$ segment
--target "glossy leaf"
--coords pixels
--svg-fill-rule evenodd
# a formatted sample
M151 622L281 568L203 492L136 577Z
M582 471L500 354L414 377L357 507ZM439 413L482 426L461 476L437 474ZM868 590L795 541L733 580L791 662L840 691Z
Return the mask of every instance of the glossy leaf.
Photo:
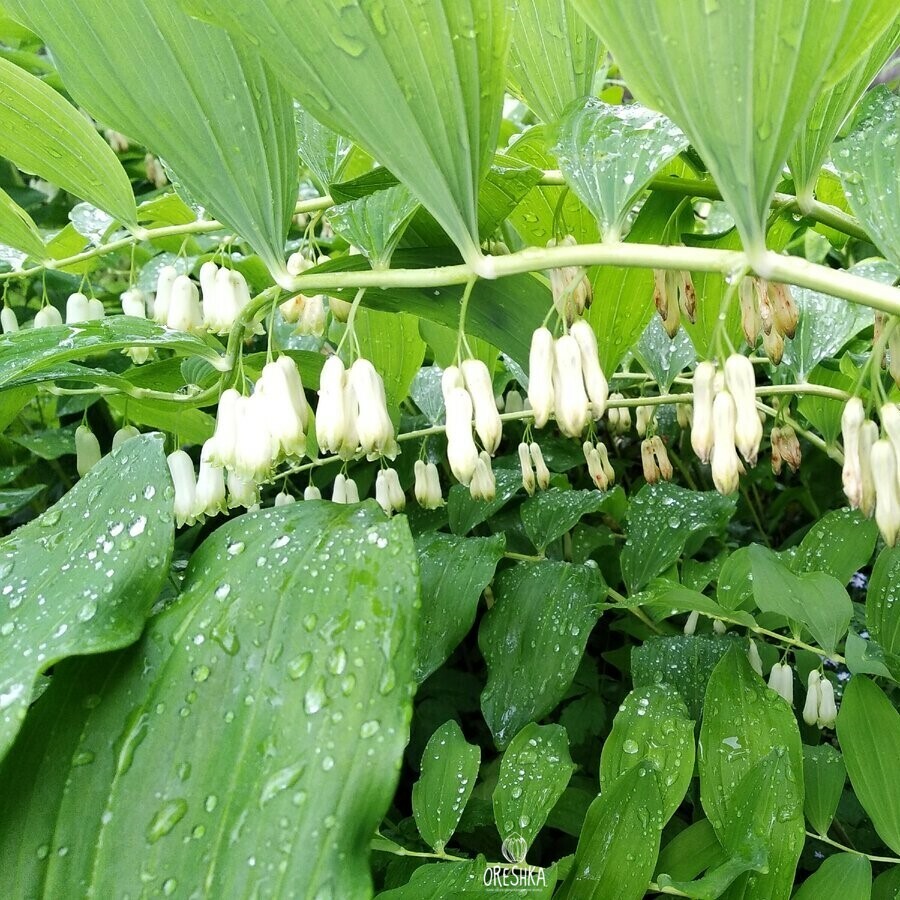
M593 802L589 810L579 839L572 871L559 895L559 900L603 900L614 897L618 900L638 900L646 894L659 850L660 836L663 824L662 797L659 785L659 773L650 762L642 762L629 770Z
M511 18L504 0L459 3L454 0L411 6L401 0L389 0L372 8L324 3L305 5L302 15L279 0L240 0L223 8L206 0L183 0L191 11L258 44L287 88L312 115L336 131L349 136L396 175L428 209L471 263L479 260L477 215L478 189L496 147L504 88Z
M661 791L663 820L668 822L684 798L694 772L695 745L694 740L694 724L688 716L687 709L678 692L665 684L637 688L628 694L616 714L611 732L603 746L600 763L601 792L608 790L627 771L647 759L659 771L659 786Z
M519 563L499 574L494 585L495 602L482 621L479 632L479 646L487 664L488 678L481 699L482 712L498 746L504 748L523 726L544 717L561 701L577 670L590 632L599 617L599 607L605 592L602 578L591 568L548 560L537 564Z
M66 496L39 517L0 542L2 594L7 599L0 609L3 654L0 669L0 757L6 753L24 721L38 675L67 656L96 653L123 647L137 639L167 574L174 530L169 476L159 435L136 438L103 459Z
M474 622L480 597L485 588L493 578L495 569L504 552L505 540L503 534L487 538L468 538L429 531L416 539L420 575L422 607L419 616L419 638L417 644L416 678L420 683L442 665L470 630Z
M866 600L866 623L873 638L889 653L900 654L900 548L883 548L877 559L870 578Z
M591 94L600 56L600 44L595 35L577 13L569 0L519 0L514 18L509 63L509 77L512 92L521 98L539 118L548 123L555 122L571 102Z
M751 614L743 610L733 610L723 606L711 598L697 591L660 579L658 583L653 581L647 590L628 598L628 606L639 605L649 610L659 618L665 618L676 613L696 611L707 617L737 624L750 628L755 627L757 623Z
M751 667L744 652L733 646L716 666L709 680L699 741L699 763L702 806L721 840L730 820L729 807L737 787L754 765L775 749L786 751L802 805L802 754L799 734L792 710L779 695L769 689Z
M685 369L696 361L696 352L688 334L680 328L673 339L668 337L658 316L654 315L651 319L633 350L635 356L641 365L656 381L662 394L668 392L676 377Z
M687 140L680 130L663 115L637 105L613 106L592 98L572 106L559 123L554 151L565 179L598 220L603 241L621 241L629 212L636 199L661 168L688 146Z
M457 722L451 719L436 730L428 742L422 757L420 778L412 787L412 803L417 827L422 837L437 853L441 853L455 831L475 784L479 769L481 753L478 746L467 743Z
M37 259L42 259L45 255L45 249L43 241L37 227L31 217L2 190L0 190L0 242Z
M17 819L0 837L3 870L11 893L84 896L147 892L241 896L266 893L277 897L298 884L311 896L327 889L340 898L371 894L367 847L395 791L399 763L407 740L417 588L412 540L402 517L387 521L372 502L356 508L310 501L236 518L213 533L192 556L181 597L152 622L143 641L132 650L60 669L35 709L36 725L25 733L0 776L7 798L15 790Z
M23 509L46 489L46 484L38 484L24 488L0 490L0 517L7 517Z
M659 855L656 869L657 873L665 873L671 880L686 881L722 861L724 855L724 851L708 819L701 818L678 833L664 846Z
M461 485L454 485L450 490L448 496L448 512L451 531L455 534L464 535L499 511L522 488L521 471L517 469L502 469L498 468L493 470L496 484L496 494L494 499L489 501L476 500L472 498L468 487Z
M322 124L295 102L295 117L299 154L303 163L310 169L319 181L321 187L325 189L338 179L347 162L352 146L348 139Z
M535 547L540 551L569 531L586 515L597 512L605 507L610 498L610 493L593 490L564 491L554 487L549 490L540 492L523 503L520 512L525 530Z
M601 4L588 0L574 0L576 6L608 47L638 101L669 116L682 129L709 168L735 219L751 258L758 257L764 247L767 210L785 162L805 118L827 77L839 78L890 24L896 12L892 0L844 0L823 12L813 0L791 0L780 5L777 15L759 15L755 3L697 0L676 4L663 0L618 0ZM716 47L731 47L726 64L709 50ZM779 102L773 102L773 85L777 85ZM678 47L677 65L671 48Z
M805 796L804 807L806 817L819 834L826 835L834 818L846 779L847 771L840 753L827 743L816 746L803 746Z
M701 492L685 489L667 482L661 482L655 485L644 485L631 500L628 511L627 539L621 555L622 574L630 592L638 591L677 560L688 544L724 529L734 512L736 503L734 497L725 497L715 492Z
M800 888L793 896L793 900L818 900L823 896L839 897L843 900L870 900L872 889L872 865L864 854L844 852L829 856L816 871L804 881Z
M900 755L900 715L883 691L865 675L857 675L851 679L844 692L836 726L844 760L855 794L871 819L877 833L895 853L900 852L900 787L895 776L895 763Z
M848 584L853 576L870 562L878 536L877 528L872 520L866 518L858 511L843 509L830 511L814 523L801 542L791 562L791 568L795 573L825 572L844 585Z
M422 900L426 898L460 897L467 898L491 897L500 900L510 900L523 896L526 889L529 900L550 900L557 883L555 867L534 873L532 884L527 887L503 887L501 869L491 872L483 856L474 860L463 862L445 862L422 865L416 868L408 883L400 887L385 891L377 895L377 900Z
M568 737L565 729L560 725L552 724L542 726L532 723L527 725L513 738L502 757L497 785L493 793L493 806L497 828L503 840L511 843L513 839L522 839L526 848L531 846L566 787L575 767L570 757Z
M293 105L289 94L278 85L252 48L237 45L222 31L188 17L175 0L133 0L118 14L111 14L105 0L86 0L75 6L63 0L9 0L7 7L45 40L68 90L95 118L140 142L165 160L186 192L213 215L249 242L275 274L284 273L283 244L296 199L298 175Z
M839 172L852 210L866 228L873 241L891 262L900 266L900 205L897 201L900 193L900 98L883 86L869 93L861 105L854 131L835 146L832 152L832 159Z
M136 224L136 209L128 177L115 155L90 122L70 103L44 82L4 59L0 59L0 87L4 100L0 113L0 153L18 167L91 202L125 224Z

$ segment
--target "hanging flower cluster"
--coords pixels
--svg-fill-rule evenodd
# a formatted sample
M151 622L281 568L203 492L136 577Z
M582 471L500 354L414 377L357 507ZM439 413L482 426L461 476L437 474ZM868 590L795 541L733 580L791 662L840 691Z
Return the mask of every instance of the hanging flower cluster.
M690 271L654 270L654 290L653 299L664 329L670 338L674 338L680 326L682 315L693 325L696 318L696 293Z
M744 277L738 288L742 328L749 346L755 347L761 333L765 352L772 364L779 365L783 356L785 338L793 339L799 319L799 312L788 285L753 277Z
M561 320L569 327L592 303L592 284L581 267L562 267L549 270L549 274L553 304ZM575 246L577 242L572 235L567 235L559 241L552 239L548 242L547 247L560 246L564 247Z

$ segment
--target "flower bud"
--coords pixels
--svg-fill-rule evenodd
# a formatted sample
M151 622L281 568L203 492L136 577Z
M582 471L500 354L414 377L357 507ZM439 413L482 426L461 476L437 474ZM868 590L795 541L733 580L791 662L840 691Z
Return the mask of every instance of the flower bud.
M308 269L313 267L314 263L309 259L305 257L303 253L298 251L291 254L287 260L286 267L289 274L295 277Z
M132 288L123 292L120 297L123 314L129 316L140 318L147 318L147 295L142 291L136 288Z
M369 360L358 358L346 374L355 394L357 403L356 427L360 446L370 459L383 455L394 459L398 451L392 422L388 413L385 392L382 378Z
M646 435L649 424L653 421L655 410L653 406L644 405L636 407L636 416L635 427L638 435L642 437Z
M392 468L387 468L382 470L387 484L389 500L394 510L399 511L404 511L406 504L406 495L400 483L399 476L396 470Z
M695 610L690 612L683 628L683 633L687 636L691 636L695 634L696 629L699 619L699 612Z
M664 443L662 439L659 435L654 435L649 441L656 463L660 477L664 480L670 481L674 474L674 470L670 460Z
M331 502L343 504L347 503L347 493L346 489L347 477L342 473L338 473L335 477L332 489Z
M597 442L595 448L600 458L603 470L609 485L615 484L615 472L610 462L606 445L602 442Z
M890 547L895 546L900 528L900 489L897 476L897 459L890 442L884 439L880 439L874 442L870 455L872 476L874 481L876 502L875 509L875 519L885 543Z
M259 496L257 484L253 481L245 479L233 471L229 471L226 478L226 484L228 495L228 500L227 504L229 509L240 507L250 510L258 504Z
M83 323L90 319L90 311L88 298L82 293L77 292L70 295L67 300L66 307L66 318L65 322L67 325Z
M178 331L200 331L203 327L202 316L199 299L199 293L197 287L187 276L179 275L175 280L172 286L168 316L165 324L167 328Z
M179 272L172 266L163 266L159 271L155 298L153 305L153 319L157 324L165 325L168 319L172 296L172 289Z
M554 411L555 399L553 382L555 350L552 334L546 327L535 329L532 336L529 358L529 382L527 395L529 403L534 413L536 428L543 428Z
M84 477L90 469L100 461L102 455L98 439L87 425L82 424L75 430L76 467L79 477Z
M495 478L492 471L490 454L482 450L478 457L469 487L472 499L488 502L495 498L496 490Z
M542 490L548 489L550 484L551 474L547 466L543 457L541 448L537 442L530 442L529 449L534 466L537 485Z
M801 448L795 431L790 425L774 427L771 434L772 456L772 467L775 474L780 474L782 462L787 463L792 472L798 471L802 458Z
M199 275L202 298L202 314L207 329L214 334L227 334L231 329L238 314L237 302L230 278L229 270L219 267L211 261L207 261L201 267Z
M784 347L784 339L781 333L777 329L773 328L768 332L763 331L763 347L766 354L770 361L774 365L779 365L783 357Z
M354 479L347 477L345 481L345 494L346 498L345 502L348 504L355 504L360 502L360 498L357 485Z
M330 295L327 299L330 311L335 320L342 323L346 323L349 319L350 312L352 308L352 303L342 299Z
M530 497L534 494L536 487L536 479L532 465L529 447L527 443L521 442L518 446L518 456L522 473L523 486Z
M740 465L734 442L736 411L734 401L729 392L723 391L715 397L713 408L713 446L711 458L712 475L715 486L719 492L726 495L738 490Z
M227 512L225 472L224 467L213 465L210 461L213 445L213 439L209 439L203 446L201 452L199 472L196 485L195 504L192 513L198 518L205 516L214 516Z
M570 333L575 339L579 347L581 358L582 375L587 395L591 403L591 414L594 419L598 419L602 417L605 411L609 395L609 386L599 362L599 354L596 337L592 327L585 320L579 319L571 326Z
M514 389L507 392L505 399L504 407L507 413L518 413L524 411L524 402L521 393L517 390Z
M649 484L655 484L660 480L661 476L654 454L652 445L650 439L644 439L641 444L641 456L644 480Z
M692 448L702 463L709 462L714 440L713 414L716 367L712 362L704 361L697 365L693 379L693 409L691 437Z
M468 359L462 362L461 371L473 404L475 429L482 444L491 456L495 453L502 437L502 422L495 404L490 374L484 362L476 359Z
M305 488L303 497L305 501L322 499L321 491L317 486L310 484Z
M769 282L769 293L772 298L775 328L784 336L793 339L799 319L799 313L788 286L784 283Z
M654 270L654 302L664 328L670 339L674 337L678 330L680 323L680 309L678 301L678 289L676 273L672 271L660 270Z
M88 310L87 321L96 321L105 318L105 309L103 303L97 298L91 298L88 302Z
M727 624L723 620L718 618L714 618L712 623L712 627L715 634L720 635L724 635L727 631Z
M434 463L426 463L419 458L414 465L415 480L414 493L418 504L426 509L435 509L444 505L438 470Z
M835 701L834 690L830 680L823 676L819 682L820 695L818 709L817 724L820 729L833 727L837 717L837 709Z
M875 509L875 486L871 455L872 448L879 437L879 429L875 422L866 419L860 427L859 436L859 456L861 483L860 509L866 517L871 517Z
M303 335L322 336L325 330L326 318L325 299L323 295L305 296L297 321L297 332Z
M898 479L900 479L900 406L893 403L889 403L881 407L880 412L880 417L883 428L888 440L891 444L898 461Z
M62 324L62 317L59 311L53 306L48 304L44 306L35 314L33 322L34 328L54 327Z
M463 484L470 484L478 459L478 451L472 435L472 423L473 409L470 395L464 388L455 387L445 396L446 414L446 435L448 443L448 462L455 477Z
M575 266L550 269L549 274L553 302L559 316L569 325L590 306L592 299L592 286L583 269ZM575 246L577 242L571 234L567 236L558 242L558 246ZM548 247L557 246L556 239L551 239L548 243Z
M681 312L688 320L693 325L696 320L696 293L691 274L688 270L677 272L678 292L678 301Z
M741 326L750 349L755 348L762 325L756 299L756 287L752 278L746 277L741 280L739 287L739 295L741 314Z
M276 496L274 500L274 508L290 505L296 502L296 498L291 494L282 490Z
M376 477L375 488L375 499L386 515L390 516L394 511L390 496L390 493L385 475L385 470L379 470Z
M306 451L306 429L308 422L308 409L302 383L297 366L291 357L285 355L264 367L260 381L257 387L267 408L269 428L284 455L302 457Z
M235 445L234 468L238 475L247 480L259 482L266 479L278 454L279 447L270 430L268 410L260 393L255 393L250 397L239 398L237 409L238 431Z
M693 411L692 406L683 402L675 403L676 415L676 421L679 427L685 430L691 427L693 420Z
M194 524L196 520L195 514L196 496L196 482L193 463L187 453L182 450L177 450L166 457L174 488L174 512L176 527L181 527Z
M607 490L609 486L609 481L606 474L601 457L596 447L586 440L583 445L583 450L587 464L590 478L599 490Z
M734 400L736 412L735 437L736 444L744 459L751 465L755 464L763 434L763 429L756 409L755 388L755 375L752 364L748 358L741 354L731 354L725 362L725 379L727 388Z
M18 321L14 310L8 306L4 306L0 312L0 325L4 334L17 332L19 329Z
M793 675L791 667L786 663L776 663L771 669L768 681L768 687L784 698L789 705L793 705Z
M140 435L139 430L132 425L126 425L116 431L112 439L111 448L114 451L124 443L132 438Z
M815 669L809 672L806 697L802 713L802 719L810 726L817 724L819 706L821 694L821 676L818 670Z
M754 641L750 638L747 654L748 661L755 672L760 676L762 676L762 662L756 645Z
M610 432L614 434L625 434L631 429L631 415L628 407L621 407L611 406L608 410L608 422ZM624 396L617 392L610 394L609 399L610 404L615 404L624 400Z
M865 417L862 401L857 397L852 397L846 404L842 414L841 423L844 457L842 472L843 489L851 508L859 508L862 498L862 477L860 465L859 448L860 430Z
M221 394L217 411L215 431L210 443L205 444L205 449L212 464L230 469L234 467L235 453L239 430L238 409L241 396L235 389L229 388Z
M570 335L563 335L555 343L555 362L553 374L553 390L555 398L555 417L561 432L568 437L579 437L587 424L589 413L589 402L585 391L581 367L581 354L577 341Z
M315 420L317 444L322 452L338 452L342 446L347 426L347 418L348 412L345 408L345 370L343 362L336 354L326 360L321 372Z

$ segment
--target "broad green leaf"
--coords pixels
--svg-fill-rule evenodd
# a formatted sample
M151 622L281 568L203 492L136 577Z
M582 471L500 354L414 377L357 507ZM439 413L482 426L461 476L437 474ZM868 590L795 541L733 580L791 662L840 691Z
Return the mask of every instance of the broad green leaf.
M301 160L312 172L318 180L321 188L325 190L338 179L348 160L352 145L348 139L323 125L295 102L294 108L298 146Z
M450 720L436 730L427 743L421 761L421 776L412 788L412 803L416 824L422 837L437 853L441 853L455 831L475 784L480 764L481 752L478 746L467 743L456 720Z
M869 637L864 639L851 627L846 637L844 653L847 669L853 674L869 674L885 677L895 681L900 681L900 658L895 654L886 653L880 645Z
M661 792L663 821L668 821L682 802L689 786L694 770L695 751L694 724L688 716L687 709L677 690L665 684L636 688L626 696L613 721L612 731L604 743L600 763L600 777L601 791L607 791L624 773L645 760L651 762L659 772L659 785Z
M842 182L853 212L866 228L876 246L896 265L900 265L900 204L896 201L900 187L900 98L885 87L879 87L868 94L861 105L854 131L847 137L836 144L832 152L832 159L841 175Z
M795 573L825 572L844 585L848 584L855 573L867 565L871 558L878 535L876 524L857 511L846 509L830 511L814 523L801 542L791 562L791 568Z
M753 544L747 551L751 564L753 594L756 604L761 611L778 613L806 627L826 655L834 654L838 644L847 632L853 611L850 598L841 582L831 575L818 571L797 576L768 549Z
M670 636L655 636L632 648L631 657L632 679L635 687L665 683L675 688L681 695L693 720L699 721L702 713L706 688L712 672L724 654L737 643L736 638L724 638L705 635L674 635Z
M535 547L540 551L572 529L585 515L597 512L604 508L610 498L610 492L601 492L597 490L562 490L555 487L549 490L540 492L523 503L520 509L520 513L525 530Z
M856 675L851 679L844 692L836 727L845 763L855 794L871 819L877 833L894 852L900 852L900 785L895 776L896 761L900 756L900 715L884 692L874 682L864 675Z
M886 652L893 654L900 654L900 547L886 548L882 550L877 559L870 578L866 598L866 624L871 635Z
M548 123L556 122L571 102L592 93L601 48L595 35L575 11L570 0L519 0L514 17L509 62L509 78L512 93L520 97L539 118Z
M48 487L44 484L38 484L23 488L0 489L0 517L7 517L21 510L44 491Z
M665 873L671 880L686 881L723 861L724 851L708 819L701 818L677 834L661 849L656 868L657 873Z
M185 8L254 42L301 105L324 124L348 136L393 172L433 215L471 264L480 259L477 217L478 189L496 147L504 89L511 16L504 0L452 1L410 5L402 0L389 0L371 8L327 3L305 4L301 16L293 6L277 0L237 0L224 8L207 0L182 0Z
M664 818L658 772L652 763L645 761L628 770L594 801L589 809L577 847L572 871L558 896L559 900L604 900L614 897L618 900L638 900L645 895L656 863Z
M2 190L0 190L0 242L37 259L43 259L45 255L45 249L43 241L37 227L31 217Z
M463 862L447 862L427 864L416 868L408 884L377 894L377 900L423 900L427 898L462 898L466 900L511 900L525 896L530 900L550 900L557 883L556 866L546 869L530 868L530 876L523 872L519 886L504 886L502 868L491 869L490 863L480 856L474 860Z
M94 204L125 224L136 224L136 209L128 177L114 153L88 120L56 91L37 78L10 62L0 58L0 87L4 100L0 113L0 154L25 171L36 175Z
M635 592L641 589L678 559L691 541L698 547L701 539L724 530L735 509L736 501L734 497L725 497L715 492L701 492L682 488L667 482L661 482L655 485L644 485L631 500L628 511L627 540L621 554L622 574L630 592Z
M729 806L740 782L754 766L774 749L786 751L790 764L790 775L798 784L797 789L802 809L802 754L799 734L793 711L778 694L770 690L753 670L742 649L733 645L714 669L708 683L699 741L699 765L702 806L721 840L729 823Z
M370 263L373 269L388 269L391 258L407 226L418 208L418 203L404 186L399 185L372 193L356 200L334 206L329 210L328 219L334 230L351 244L359 248Z
M454 485L450 490L448 496L448 512L451 531L458 535L464 535L499 511L522 487L521 471L517 469L499 469L493 469L496 485L496 494L494 499L490 501L476 500L472 498L468 487L461 485Z
M900 895L900 865L893 865L879 875L875 880L872 887L872 900L897 900L898 895Z
M845 403L838 399L807 395L800 398L797 404L798 411L808 420L830 445L836 441L840 433L840 421ZM808 380L812 383L825 385L848 391L853 391L855 379L848 376L838 370L836 366L821 364L811 374Z
M769 204L794 141L827 76L836 79L864 53L893 20L896 6L889 0L843 0L824 9L814 0L788 0L762 16L755 3L696 0L676 4L666 0L613 0L604 4L588 0L574 0L576 7L608 47L638 101L669 116L682 129L709 168L736 221L751 259L758 258L765 246L765 225ZM709 49L730 47L726 62ZM777 84L777 103L772 100Z
M696 361L696 353L693 345L685 330L679 329L671 340L662 325L660 318L654 314L633 350L635 356L645 371L655 379L662 394L668 392L676 377L686 368Z
M51 460L75 453L74 433L77 425L71 424L59 428L36 431L9 436L10 440L28 450L34 455L42 459Z
M521 839L526 849L531 846L566 787L575 767L570 757L568 737L565 729L558 724L540 725L530 723L517 733L503 754L497 784L493 792L493 806L497 828L503 840L511 843L513 839Z
M553 150L565 179L598 220L603 241L614 242L622 239L629 213L635 201L656 173L689 145L681 130L661 114L637 105L613 106L598 99L591 98L571 105L559 123Z
M182 444L201 446L212 434L215 427L215 417L199 409L185 408L184 404L173 403L164 401L129 397L122 394L106 396L105 401L109 407L134 424L167 432L176 435Z
M188 17L175 0L133 0L118 14L112 14L105 0L85 0L76 6L64 0L8 0L8 8L46 41L68 91L97 119L139 141L165 160L189 195L251 245L275 274L284 273L283 244L296 199L298 173L293 105L288 92L279 87L256 52L249 46L238 46L224 32Z
M660 581L651 583L647 590L628 598L628 606L639 605L651 610L661 619L680 612L696 611L706 616L752 628L757 624L753 616L745 611L726 608L711 598L695 590L683 587L660 579Z
M845 120L883 66L890 59L900 42L900 20L898 20L856 61L851 70L836 84L821 93L806 118L800 135L790 155L790 169L795 181L795 189L802 206L814 197L815 188L823 163L828 156L831 144Z
M133 649L58 671L34 711L43 720L24 733L0 778L6 798L16 793L0 842L7 891L18 896L105 896L148 893L218 896L313 896L358 897L371 895L368 846L394 794L409 722L417 590L413 544L402 516L387 522L373 502L352 508L312 501L238 517L213 533L192 556L181 597L153 620L142 642Z
M804 807L806 817L819 834L826 835L834 818L847 775L847 771L840 753L827 743L816 746L803 745L804 777L805 792Z
M589 634L599 617L599 608L605 593L603 582L597 571L588 567L547 560L539 563L519 563L499 574L494 583L495 602L483 619L479 631L479 646L488 668L487 683L481 697L482 712L498 746L502 748L528 723L542 719L561 701L571 683L582 657Z
M864 854L844 852L829 856L816 871L804 881L800 888L793 896L793 900L817 900L824 896L838 897L842 900L870 900L872 893L872 865Z
M33 373L53 367L63 362L132 346L145 346L172 350L179 354L200 356L216 365L220 363L220 355L215 341L183 332L171 331L147 320L123 316L111 316L103 319L70 326L65 325L25 330L0 336L0 387L6 390Z
M0 665L0 757L6 753L25 718L38 675L68 656L103 652L128 645L138 638L168 571L174 532L170 482L160 437L155 435L134 439L106 457L62 499L36 519L0 542L2 593L6 600L1 608L3 652Z

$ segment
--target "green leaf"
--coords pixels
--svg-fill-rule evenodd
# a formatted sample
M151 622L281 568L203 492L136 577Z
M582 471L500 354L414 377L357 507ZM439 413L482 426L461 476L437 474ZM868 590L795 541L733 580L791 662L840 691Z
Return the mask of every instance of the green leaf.
M900 785L895 776L896 761L900 756L900 715L883 691L865 675L856 675L851 679L844 692L836 727L845 763L855 794L871 819L877 833L895 853L900 852Z
M828 156L831 144L848 115L862 97L874 78L893 54L900 42L900 21L886 30L866 53L862 54L848 73L831 88L821 93L807 116L801 133L792 151L789 162L791 172L795 180L796 193L801 199L801 204L813 198L815 188L823 163Z
M394 794L409 722L417 590L413 544L403 517L387 521L373 502L354 507L311 501L236 518L212 534L192 556L181 597L152 622L142 643L132 650L58 670L33 712L41 720L23 735L0 778L5 797L15 796L0 843L7 888L13 895L139 895L149 891L218 896L282 895L301 885L304 897L330 890L335 897L370 897L369 843Z
M626 696L613 721L612 731L603 745L600 763L601 792L607 791L624 773L645 760L651 762L664 777L660 778L663 820L668 822L684 798L694 772L695 745L694 740L694 724L688 716L687 709L678 691L666 684L660 684L636 688Z
M412 787L412 803L416 824L423 839L436 853L441 853L455 831L475 784L480 764L481 752L479 747L467 743L456 720L450 720L435 731L429 740L422 755L420 779Z
M487 520L502 508L522 487L521 471L517 469L498 469L494 470L496 486L496 495L494 500L488 501L476 500L472 498L468 487L461 485L454 485L450 490L448 496L448 511L450 528L454 534L465 535L477 525Z
M76 7L64 0L8 0L7 7L46 41L65 84L77 101L99 120L138 141L163 158L185 190L211 214L248 241L275 274L284 273L283 244L296 199L298 176L293 105L289 94L279 87L254 49L236 45L224 32L188 17L174 0L133 0L125 14L113 15L104 0L85 0Z
M823 896L839 897L843 900L870 900L872 893L872 868L869 859L861 853L838 853L827 858L817 870L803 882L800 888L793 896L793 900L818 900Z
M748 554L751 564L753 594L756 604L761 611L778 613L806 627L826 655L834 655L838 644L847 632L853 611L851 600L844 586L831 575L817 571L798 576L793 573L769 550L758 545L751 545Z
M377 900L422 900L426 898L461 898L465 900L486 900L491 897L497 900L511 900L525 896L530 900L550 900L557 883L556 866L546 869L531 869L531 882L526 884L527 874L522 874L518 887L503 887L502 869L492 869L484 857L480 856L474 860L463 862L447 862L428 864L416 868L408 883L400 887L377 894Z
M132 346L146 346L172 350L179 354L199 356L216 364L220 363L220 355L213 340L182 332L171 331L150 321L126 316L111 316L104 319L69 326L65 325L25 330L0 336L0 388L7 389L33 373L55 366L62 362Z
M851 627L846 637L844 654L847 668L852 674L869 674L885 677L895 681L900 681L900 658L895 654L889 654L876 642L870 638L863 638Z
M109 395L104 399L108 406L124 418L137 425L168 432L177 436L180 444L201 446L213 433L215 426L215 417L199 409L187 409L181 404L157 400L135 398L124 395Z
M873 884L872 895L872 900L896 900L900 891L900 865L893 865L879 875L875 880Z
M614 897L618 900L638 900L644 896L651 878L659 850L660 835L663 824L662 797L659 785L659 774L653 764L645 761L628 770L590 805L579 840L571 873L559 895L559 900L604 900Z
M885 547L878 556L870 577L866 599L866 624L871 635L886 652L893 654L900 654L900 547L890 548Z
M90 202L126 224L136 225L136 210L129 180L117 157L88 120L56 91L37 78L10 62L0 58L0 89L5 99L0 114L0 154L25 171L36 175Z
M27 449L33 454L41 459L54 460L66 455L75 454L75 446L74 435L77 425L71 424L59 428L43 430L9 436L10 440Z
M662 394L668 392L676 377L696 360L696 352L688 334L682 329L678 330L674 338L669 338L658 316L653 315L633 351L635 356L645 371L655 379Z
M622 574L630 592L635 592L641 589L678 559L690 541L698 546L701 539L724 530L736 507L736 498L723 496L715 492L702 492L685 489L667 482L661 482L655 485L644 485L631 500L628 511L627 539L621 555Z
M173 520L169 477L160 436L138 437L105 458L62 499L36 519L0 542L3 604L1 608L3 648L0 666L0 757L6 753L24 721L38 675L67 656L95 653L122 647L137 639L167 574L173 538Z
M603 241L613 242L621 240L630 211L635 201L656 173L688 146L688 141L679 128L661 114L637 105L613 106L593 97L572 105L559 123L554 151L565 179L598 220Z
M791 567L795 573L824 572L832 576L843 585L848 584L855 573L868 564L874 550L878 532L874 522L855 510L843 509L830 511L814 523L801 542L791 562Z
M698 591L680 586L660 579L658 583L654 581L646 591L628 598L627 606L638 605L651 609L660 619L679 612L697 611L707 617L714 618L752 628L757 624L753 616L742 610L733 610L725 607Z
M502 757L497 785L493 792L493 807L497 828L503 841L509 842L513 839L522 839L526 848L531 846L566 787L575 767L570 757L568 737L565 728L556 724L542 726L532 723L527 725L513 738Z
M546 547L572 529L585 515L601 511L611 498L611 492L601 492L597 490L562 490L555 487L549 490L540 492L523 503L520 509L520 513L525 530L535 547L542 552Z
M351 244L359 248L370 262L373 269L388 269L391 258L407 226L419 207L418 203L406 188L400 184L352 201L334 206L329 210L328 219L334 230Z
M799 734L793 711L779 695L768 689L763 681L753 670L742 649L733 645L714 669L707 687L704 712L699 739L699 762L701 797L704 810L724 845L724 833L730 821L729 806L740 782L756 764L774 749L785 751L788 755L792 776L798 784L802 807L802 754Z
M724 851L708 819L701 818L674 836L660 852L656 868L657 873L665 873L671 879L677 881L687 881L706 869L719 864L724 859Z
M496 567L504 552L505 538L502 534L486 538L468 538L429 531L416 539L420 577L422 606L419 616L419 635L417 645L416 679L421 682L442 665L470 630L474 622L481 593L493 578Z
M823 10L814 0L790 0L779 5L778 14L760 15L755 4L698 0L675 4L665 0L615 0L601 4L588 0L574 0L576 7L609 48L631 90L640 102L669 116L683 130L708 167L732 212L751 258L758 258L765 246L765 226L769 205L794 141L827 76L838 77L860 57L894 19L895 5L889 0L847 0ZM727 63L709 49L730 47ZM773 102L773 85L778 85L778 102ZM867 30L857 30L862 19Z
M591 94L600 56L600 43L568 0L519 0L513 22L508 75L512 92L523 100L536 115L545 122L555 122L572 101Z
M190 10L256 43L303 108L337 132L347 135L396 175L428 209L471 264L480 259L477 212L479 184L486 173L497 142L504 89L511 16L503 0L461 3L453 0L414 6L395 0L370 9L332 4L308 4L301 14L279 0L238 0L224 8L207 0L183 0Z
M557 706L571 683L582 657L589 633L598 619L605 586L597 571L588 567L547 560L539 563L519 563L497 575L494 586L495 602L483 619L479 631L479 646L488 668L487 683L481 697L482 712L498 746L502 748L529 722L540 720Z
M896 201L900 185L900 98L885 87L878 87L869 93L861 104L854 131L847 137L836 144L832 152L832 160L839 171L846 194L854 213L865 227L873 241L891 262L900 266L900 206Z
M10 198L4 191L0 189L0 242L37 259L43 259L45 255L45 249L43 241L37 227L29 215Z
M804 809L807 819L820 835L826 835L834 818L847 776L847 771L840 753L828 743L816 746L803 746L805 796Z
M326 127L295 102L294 108L297 138L300 157L302 161L313 173L324 190L337 180L346 165L353 144L345 137Z
M722 657L736 642L735 638L700 635L675 635L671 636L653 636L642 644L633 646L631 654L631 666L632 678L635 688L645 685L669 684L680 693L693 720L699 721L703 708L705 691L711 674Z
M0 517L7 517L17 512L26 506L46 489L46 484L37 484L25 488L0 490Z

